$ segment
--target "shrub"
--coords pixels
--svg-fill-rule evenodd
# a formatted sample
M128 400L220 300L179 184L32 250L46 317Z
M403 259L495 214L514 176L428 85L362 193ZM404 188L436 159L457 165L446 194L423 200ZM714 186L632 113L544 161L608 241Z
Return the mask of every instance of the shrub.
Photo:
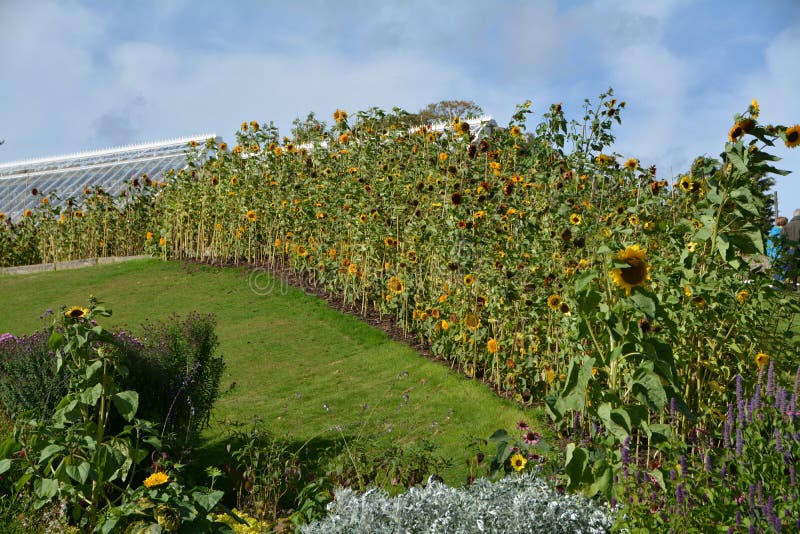
M219 341L214 331L216 322L213 316L192 313L182 320L175 316L165 323L144 325L141 341L122 332L116 337L128 354L129 375L126 381L127 386L144 394L141 405L142 416L162 423L162 433L172 433L181 445L188 445L209 421L213 405L219 395L219 384L224 366L223 358L214 354Z
M12 416L29 411L33 414L39 416L53 413L56 404L66 391L66 379L57 372L54 353L48 346L49 333L44 329L31 335L17 338L9 334L0 335L0 399L7 413Z
M362 494L343 488L335 490L335 499L327 518L300 528L305 534L357 532L383 533L406 532L550 532L555 533L608 532L614 522L611 513L598 507L586 499L576 495L560 495L534 474L529 473L521 476L510 476L493 483L485 479L478 480L474 485L460 489L452 488L431 479L425 487L416 487L393 498L380 489L372 489Z

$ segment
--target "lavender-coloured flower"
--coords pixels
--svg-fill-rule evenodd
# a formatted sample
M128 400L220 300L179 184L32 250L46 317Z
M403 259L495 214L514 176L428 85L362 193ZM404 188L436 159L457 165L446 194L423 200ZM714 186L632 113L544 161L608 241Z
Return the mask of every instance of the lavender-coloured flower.
M541 439L541 435L538 433L530 430L524 434L523 437L524 442L530 445L536 445L539 441Z
M773 394L775 385L774 366L774 362L770 361L768 368L767 377L767 384L766 395L769 396Z

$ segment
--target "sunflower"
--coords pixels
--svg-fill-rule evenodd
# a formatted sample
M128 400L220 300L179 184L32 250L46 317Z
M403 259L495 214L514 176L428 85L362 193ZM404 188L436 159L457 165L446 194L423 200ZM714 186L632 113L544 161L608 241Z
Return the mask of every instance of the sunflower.
M308 252L306 248L302 245L297 245L295 248L295 252L298 256L303 257L307 256Z
M147 232L146 233L146 241L151 241L153 237L153 233L149 231Z
M737 142L745 133L742 123L736 123L729 132L729 142Z
M393 276L389 278L387 284L387 288L394 294L398 294L402 293L404 289L404 285L401 279L397 276Z
M496 339L492 338L488 340L487 345L487 349L489 353L493 354L497 353L499 349L499 345Z
M518 472L524 468L527 463L527 459L523 456L518 453L513 455L510 459L510 463L513 468Z
M392 248L396 246L397 245L397 241L394 237L390 236L388 236L384 238L384 242L386 246Z
M753 117L758 117L758 116L760 112L760 107L758 101L755 99L753 99L750 106L750 112Z
M638 168L639 162L636 158L630 158L624 162L624 167L631 170L635 170Z
M769 358L770 358L768 354L761 352L760 352L755 356L755 360L758 367L761 368L769 362Z
M521 128L518 126L513 126L510 130L510 135L515 138L520 136L521 134Z
M448 154L443 152L441 153L439 153L438 157L440 161L444 162L445 161L448 159Z
M449 325L448 321L443 319L440 324L441 329L445 331L449 329Z
M348 115L346 111L340 109L336 109L333 115L333 119L337 122L343 121L347 119Z
M236 186L238 183L238 176L235 175L231 177L230 182L232 186Z
M694 183L689 175L685 175L679 180L678 185L681 190L686 193L691 192L694 188Z
M453 205L457 205L461 204L462 200L462 196L460 193L456 192L451 195L451 202Z
M650 278L649 273L650 268L646 260L646 249L642 249L638 245L628 246L618 254L618 259L622 262L626 263L628 267L613 269L610 273L614 282L617 286L626 290L626 295L630 296L630 290L635 287L640 286L644 286Z
M350 136L349 132L345 132L339 136L339 142L342 144L346 144L349 142L349 138Z
M792 148L796 147L800 145L800 125L795 125L790 127L785 130L785 143L788 148Z
M257 220L257 216L255 211L253 210L249 210L246 214L246 218L251 222L255 222Z
M32 210L28 209L26 209L23 213L24 217L31 217L32 215Z
M162 472L157 472L152 474L143 481L144 486L148 488L152 488L169 482L170 478L168 475ZM243 124L246 125L246 123Z
M547 302L549 308L554 311L558 310L559 307L563 301L561 295L553 294L548 297Z
M480 319L476 315L472 313L468 313L464 318L464 322L465 326L471 330L475 330L481 325Z
M736 298L737 300L740 304L744 304L749 296L749 292L747 290L743 289L737 293Z
M363 214L359 215L359 221L363 224L367 222L368 220L368 218L366 214Z
M582 220L580 214L574 213L572 213L569 218L571 224L576 225L580 225Z
M166 238L162 237L161 237L159 241L159 243L161 246L165 246L166 244Z
M465 285L469 286L473 284L474 280L474 277L470 274L468 274L464 276L463 280Z
M628 222L631 226L637 226L640 222L638 217L635 215L631 215L627 218Z
M66 310L64 314L66 318L77 319L84 318L88 314L89 310L86 308L78 306L72 306Z
M0 221L3 221L4 220L6 216L5 213L1 212L0 213Z

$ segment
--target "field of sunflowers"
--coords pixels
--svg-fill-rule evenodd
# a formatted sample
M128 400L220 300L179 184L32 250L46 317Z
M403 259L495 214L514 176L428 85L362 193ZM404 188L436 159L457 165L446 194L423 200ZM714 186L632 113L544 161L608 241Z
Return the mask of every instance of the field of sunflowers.
M699 157L683 175L667 180L655 169L613 151L613 130L626 106L609 91L594 104L587 100L580 120L568 121L560 104L550 106L539 125L529 126L530 101L518 106L509 124L472 138L465 122L457 118L440 131L407 123L404 113L373 109L351 115L337 109L331 128L319 123L305 125L312 138L304 143L281 136L273 125L243 122L234 145L189 146L188 167L159 185L143 175L121 199L90 190L64 207L45 206L0 232L0 254L7 264L71 259L78 256L148 252L165 258L258 265L295 272L365 313L379 313L427 344L433 354L471 378L486 381L501 395L526 403L544 403L562 437L568 487L617 500L626 484L634 488L630 497L692 525L691 506L726 501L719 514L738 513L741 524L780 524L784 514L797 520L800 499L788 466L800 452L797 434L798 355L798 300L774 278L778 269L763 262L766 234L771 225L766 196L778 151L799 145L800 126L763 125L755 101L733 120L719 158ZM747 478L741 463L737 472L744 490L733 482L708 492L685 479L694 468L703 482L747 457L750 442L790 452L766 481L764 464L754 463L751 474L762 471L758 482ZM780 422L752 438L754 415L768 397ZM758 488L759 496L735 502L749 488ZM654 490L636 494L637 476ZM768 515L758 500L773 502Z

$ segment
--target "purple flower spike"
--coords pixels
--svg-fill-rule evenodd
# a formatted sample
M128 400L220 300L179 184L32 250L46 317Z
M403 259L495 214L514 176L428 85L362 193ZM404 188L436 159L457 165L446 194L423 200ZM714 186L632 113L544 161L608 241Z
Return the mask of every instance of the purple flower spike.
M767 375L767 386L766 395L769 396L773 394L775 385L774 366L774 361L770 361L769 363Z

